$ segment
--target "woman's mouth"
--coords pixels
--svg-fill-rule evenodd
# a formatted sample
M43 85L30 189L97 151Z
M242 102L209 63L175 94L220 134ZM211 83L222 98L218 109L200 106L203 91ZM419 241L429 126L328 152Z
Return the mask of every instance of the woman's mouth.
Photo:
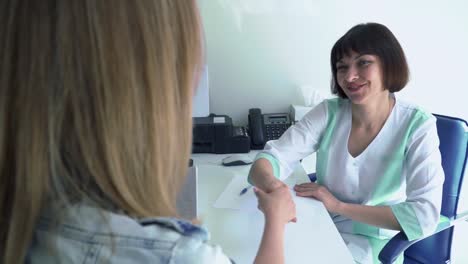
M351 84L353 85L348 85L347 88L350 92L356 92L360 90L360 89L366 85L367 84Z

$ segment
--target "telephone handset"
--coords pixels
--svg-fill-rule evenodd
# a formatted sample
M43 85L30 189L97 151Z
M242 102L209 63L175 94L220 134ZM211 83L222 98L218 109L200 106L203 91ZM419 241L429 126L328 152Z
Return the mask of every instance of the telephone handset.
M249 122L249 133L251 137L251 149L262 148L263 148L265 142L263 130L263 118L261 114L261 110L257 108L251 108L253 109L249 109L248 124Z
M251 137L251 149L262 149L267 141L277 139L291 126L291 120L289 114L285 113L267 114L262 114L260 109L256 108L251 108L253 109L249 109L249 115L248 119L249 125L249 133Z

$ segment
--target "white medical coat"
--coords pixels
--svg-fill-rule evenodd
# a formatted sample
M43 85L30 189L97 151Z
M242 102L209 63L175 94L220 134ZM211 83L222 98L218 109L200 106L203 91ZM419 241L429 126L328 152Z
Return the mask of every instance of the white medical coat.
M317 171L318 183L326 186L335 197L344 202L367 205L390 206L395 216L410 240L416 239L434 231L439 220L444 176L441 160L435 117L416 106L397 99L395 104L382 129L362 153L355 157L348 152L348 140L351 129L351 102L345 99L329 99L314 107L300 122L289 128L278 140L269 141L257 158L267 158L272 165L275 175L281 179L287 178L298 161L317 151ZM382 247L397 232L357 222L339 215L332 215L333 220L351 252L358 263L375 263Z

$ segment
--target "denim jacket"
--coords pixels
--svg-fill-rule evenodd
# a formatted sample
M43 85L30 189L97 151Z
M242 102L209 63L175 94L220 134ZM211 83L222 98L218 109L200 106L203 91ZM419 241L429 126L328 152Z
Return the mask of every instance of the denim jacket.
M84 204L72 206L62 211L59 224L52 220L53 210L46 210L41 216L36 226L32 242L26 258L26 263L168 263L216 263L227 264L232 262L224 254L219 246L212 246L208 244L209 234L205 229L180 219L169 218L134 219L124 215L101 210Z

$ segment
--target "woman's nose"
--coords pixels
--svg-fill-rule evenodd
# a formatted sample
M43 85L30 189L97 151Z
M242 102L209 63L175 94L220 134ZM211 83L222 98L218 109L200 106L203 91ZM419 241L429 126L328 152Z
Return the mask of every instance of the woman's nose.
M347 72L345 76L345 80L348 82L352 82L358 79L359 77L358 71L353 67L350 67Z

